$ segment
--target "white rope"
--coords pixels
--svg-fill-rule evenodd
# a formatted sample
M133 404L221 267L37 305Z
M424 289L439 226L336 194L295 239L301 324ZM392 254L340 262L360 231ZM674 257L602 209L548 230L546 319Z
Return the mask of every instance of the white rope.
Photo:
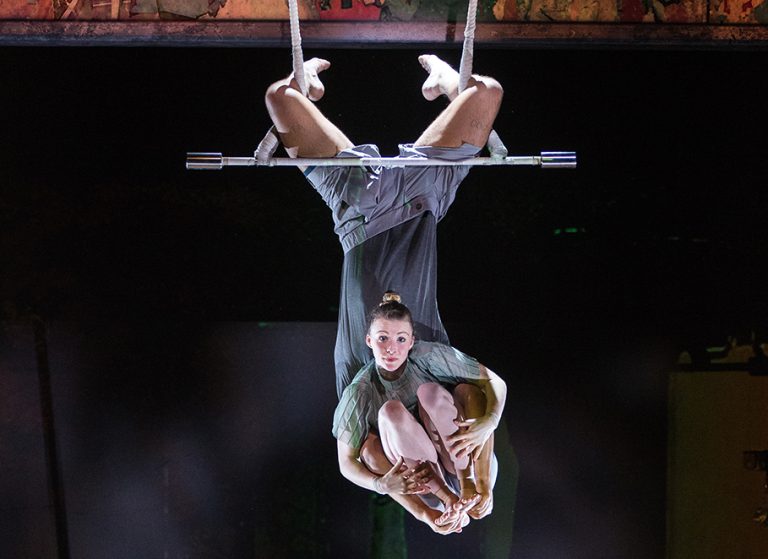
M465 89L472 74L474 36L476 27L477 4L477 0L469 0L464 36L464 40L461 61L459 71L459 94ZM487 144L488 149L492 158L503 158L508 155L508 151L506 147L495 130L491 130Z
M459 84L458 89L460 93L465 90L472 73L473 57L473 46L476 23L477 0L469 0L467 16L464 34L464 38L462 54L459 70Z
M304 62L302 50L298 9L297 0L288 0L289 16L291 36L293 76L302 94L306 96L307 90L303 68ZM261 166L272 158L280 143L276 128L272 126L258 145L253 155Z
M477 0L468 0L468 9L465 28L462 54L459 71L459 82L458 89L460 94L465 89L472 74L474 37L476 26ZM302 94L307 96L307 88L303 69L304 63L301 41L299 16L297 0L288 0L292 50L293 76ZM275 128L273 125L259 144L254 153L254 157L259 165L265 165L271 160L279 144L279 139ZM490 131L487 146L492 158L505 159L509 152L494 129Z
M302 50L297 0L289 0L289 16L290 22L293 70L294 78L297 82L299 89L303 95L307 96L307 86L306 86L303 66L304 62Z
M276 128L272 125L258 145L254 153L254 158L261 164L268 162L276 151L280 143Z

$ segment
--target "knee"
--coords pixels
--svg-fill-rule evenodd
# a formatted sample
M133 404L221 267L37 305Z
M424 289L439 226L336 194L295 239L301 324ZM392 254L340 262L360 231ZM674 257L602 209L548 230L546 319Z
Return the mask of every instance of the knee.
M452 400L451 399L450 393L442 386L436 383L426 383L419 386L417 390L417 398L423 409L428 410L436 408L443 402Z
M412 418L412 416L401 402L396 400L389 400L383 404L378 413L379 425L388 424L397 425L410 418Z
M493 78L484 76L477 78L478 84L478 94L481 95L486 102L491 105L500 105L503 97L504 92L503 88L499 82Z
M265 103L267 107L271 109L277 106L280 102L283 95L281 88L279 83L274 83L267 88L265 95Z
M274 111L280 110L288 101L288 98L290 87L283 82L278 81L268 87L265 94L265 103L269 110Z

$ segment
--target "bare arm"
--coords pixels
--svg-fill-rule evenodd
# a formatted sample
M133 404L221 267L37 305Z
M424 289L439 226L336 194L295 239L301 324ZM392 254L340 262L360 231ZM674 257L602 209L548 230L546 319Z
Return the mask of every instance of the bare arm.
M495 426L497 427L503 411L506 399L507 390L506 383L494 372L482 365L480 370L484 370L487 376L487 380L485 379L481 380L481 387L486 397L486 417L494 416Z
M476 383L484 393L486 400L486 406L485 415L477 418L469 418L463 421L455 422L461 429L446 439L451 446L453 450L458 450L457 455L460 456L472 453L474 460L478 459L485 443L491 436L499 424L506 399L506 383L495 373L481 364L481 378Z
M485 396L486 402L485 413L482 417L455 422L460 429L454 434L448 437L447 442L464 454L471 453L474 464L474 488L481 496L481 500L469 513L474 519L479 519L491 513L493 508L493 498L491 472L494 439L493 434L500 421L506 398L506 383L492 371L481 365L482 380L478 383Z
M380 476L373 473L363 465L359 458L359 450L348 445L340 440L337 440L337 455L340 473L347 479L358 486L375 492L379 492L376 486L377 481Z

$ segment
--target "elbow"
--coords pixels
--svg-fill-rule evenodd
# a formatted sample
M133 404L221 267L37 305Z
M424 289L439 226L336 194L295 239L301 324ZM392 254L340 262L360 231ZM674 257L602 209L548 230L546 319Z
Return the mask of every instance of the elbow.
M490 381L491 386L492 386L497 397L501 402L503 404L506 398L507 390L507 384L502 378L492 371L488 369L488 374Z
M497 374L491 370L486 368L487 374L490 381L494 384L505 389L506 391L506 382Z

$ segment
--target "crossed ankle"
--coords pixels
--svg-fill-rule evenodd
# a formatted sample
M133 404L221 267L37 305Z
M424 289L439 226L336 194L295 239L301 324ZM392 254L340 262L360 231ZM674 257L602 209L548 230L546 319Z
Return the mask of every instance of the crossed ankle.
M442 486L433 494L442 502L446 509L449 508L460 500L459 496L454 493L451 489L446 486Z

